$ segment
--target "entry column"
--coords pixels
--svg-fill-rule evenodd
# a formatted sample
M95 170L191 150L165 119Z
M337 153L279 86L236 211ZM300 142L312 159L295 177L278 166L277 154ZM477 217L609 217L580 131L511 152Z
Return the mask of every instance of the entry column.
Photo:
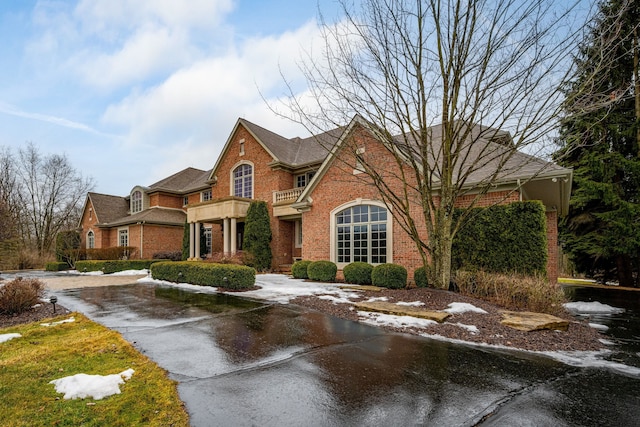
M199 261L201 252L200 245L200 228L201 224L197 221L194 225L195 243L195 253L194 258Z
M229 254L230 250L230 223L229 218L225 218L223 221L223 252L225 256Z
M230 236L230 248L231 254L235 254L237 251L237 219L235 218L231 218L230 221L231 225Z
M194 258L195 257L194 240L195 231L194 229L195 224L193 223L189 223L189 258L190 260Z

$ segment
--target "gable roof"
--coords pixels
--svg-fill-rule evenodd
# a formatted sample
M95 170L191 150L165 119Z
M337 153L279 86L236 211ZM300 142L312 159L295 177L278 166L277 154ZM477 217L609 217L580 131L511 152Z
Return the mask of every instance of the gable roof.
M243 118L239 118L233 128L214 166L210 172L209 178L212 179L223 158L228 150L232 139L239 126L243 126L265 150L272 158L274 163L279 163L292 168L302 167L308 165L322 163L329 153L328 147L332 147L344 131L344 127L334 129L324 133L304 138L297 137L287 138L253 123Z
M183 225L186 219L186 214L183 210L157 207L153 207L144 210L132 215L127 215L117 219L109 223L100 223L96 225L100 226L109 227L120 226L139 223L169 225Z
M161 180L151 185L147 188L147 192L162 191L176 193L187 193L207 186L207 181L210 171L206 171L190 167L187 168Z
M480 125L472 124L460 156L462 160L456 167L457 176L463 175L468 168L474 167L466 177L465 186L471 188L478 185L497 184L517 183L520 187L520 181L562 178L558 181L558 188L553 191L558 194L556 207L562 216L567 213L571 186L572 170L519 151L514 151L512 137L508 132ZM344 130L309 184L305 188L293 206L303 208L310 205L310 196L335 159L337 152L356 126L360 125L369 130L371 126L357 114ZM440 158L442 151L442 125L437 125L429 128L432 139L430 159L435 164ZM400 134L393 138L408 160L416 146L416 142L410 135ZM478 159L482 159L480 163L476 163Z
M87 196L87 201L90 201L93 207L96 218L99 224L104 224L109 223L127 215L129 208L129 203L125 197L116 196L97 193L89 192Z

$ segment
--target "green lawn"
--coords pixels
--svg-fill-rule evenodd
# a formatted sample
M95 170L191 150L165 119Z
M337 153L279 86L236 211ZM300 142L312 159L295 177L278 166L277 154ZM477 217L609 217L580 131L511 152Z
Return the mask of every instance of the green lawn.
M176 383L168 378L165 371L137 351L117 333L95 323L78 313L74 313L75 321L46 328L37 323L0 329L0 334L19 333L23 336L0 344L0 426L189 426L188 416L177 393ZM56 379L81 373L102 375L117 374L129 368L136 370L130 380L120 386L121 394L112 395L101 400L85 399L65 400L49 382ZM72 316L68 315L53 320L67 319Z

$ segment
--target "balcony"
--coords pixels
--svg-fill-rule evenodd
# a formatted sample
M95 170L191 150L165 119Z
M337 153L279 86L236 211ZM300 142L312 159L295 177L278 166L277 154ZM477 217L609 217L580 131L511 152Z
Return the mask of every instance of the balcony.
M296 188L273 192L273 213L275 217L299 217L300 213L295 209L291 208L291 204L295 202L304 190L304 186Z
M211 222L220 220L226 218L245 218L250 203L250 199L235 197L227 197L204 202L189 206L187 210L187 222Z

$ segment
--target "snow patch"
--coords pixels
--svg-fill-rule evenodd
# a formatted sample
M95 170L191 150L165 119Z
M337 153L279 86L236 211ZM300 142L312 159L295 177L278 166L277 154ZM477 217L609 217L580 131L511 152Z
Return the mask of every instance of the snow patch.
M365 302L386 302L388 301L388 297L371 297Z
M49 323L42 323L39 325L46 327L56 326L62 324L66 323L70 323L75 322L75 318L73 317L71 317L71 318Z
M622 308L612 307L612 306L595 301L591 302L571 302L563 304L565 308L574 312L588 314L616 314L623 313L625 310Z
M12 339L22 337L22 335L18 333L9 333L5 334L0 334L0 343L3 343Z
M609 329L609 327L605 325L596 323L588 323L588 325L592 328L603 331L605 331Z
M109 274L112 276L121 276L142 275L148 275L149 271L147 269L144 269L140 270L127 270L116 272Z
M479 329L474 325L468 325L460 323L455 323L455 325L464 329L465 329L474 335L479 333Z
M134 369L128 369L120 373L105 376L99 375L90 375L82 373L50 381L49 383L54 385L57 393L64 393L64 399L73 399L91 397L96 400L99 400L112 395L121 393L119 385L130 379L134 372Z
M411 302L407 302L399 301L401 302L397 302L396 305L405 306L412 306L417 307L425 305L423 302L417 301Z
M331 301L335 304L345 303L350 304L353 302L350 299L341 297L337 297L332 295L322 295L317 297L319 299Z
M410 327L417 328L426 328L438 324L436 321L408 316L401 316L378 313L362 311L358 311L357 313L361 321L365 323L377 326L389 326L399 328L406 328Z
M443 311L453 314L458 314L468 312L473 312L485 314L488 312L471 304L458 302L453 302L448 305L448 308Z

